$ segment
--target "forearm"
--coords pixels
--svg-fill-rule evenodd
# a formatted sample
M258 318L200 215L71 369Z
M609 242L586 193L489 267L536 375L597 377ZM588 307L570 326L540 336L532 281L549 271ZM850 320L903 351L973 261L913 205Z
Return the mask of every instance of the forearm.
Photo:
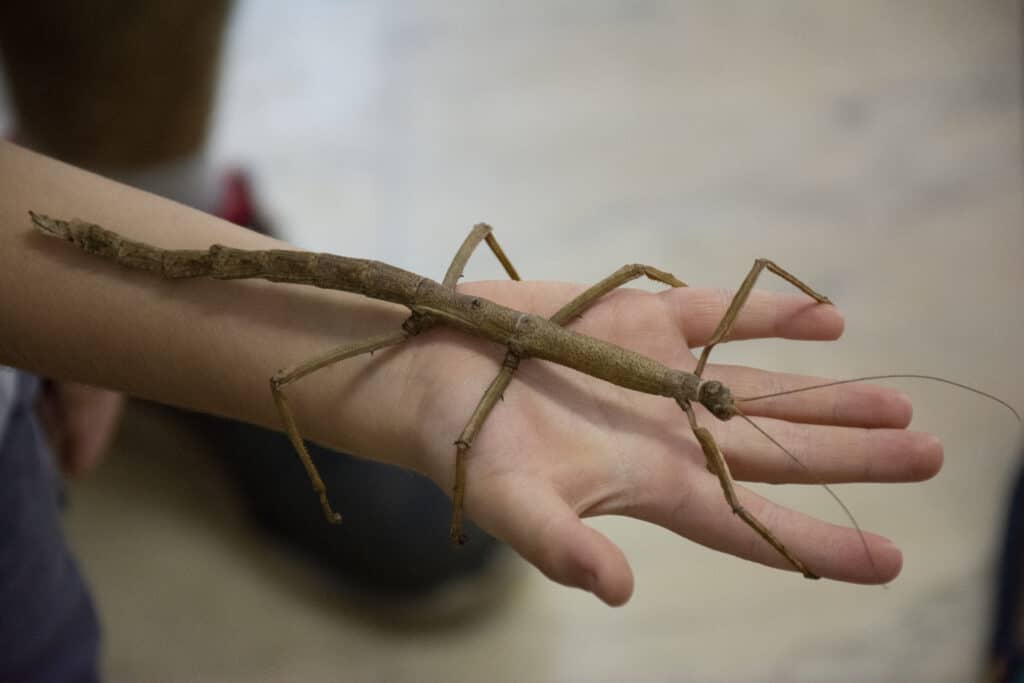
M110 387L138 396L193 409L225 415L268 426L280 427L267 381L275 371L322 353L330 348L397 328L404 309L344 293L255 281L166 281L147 273L130 271L34 233L28 218L29 209L61 218L77 217L115 229L129 237L169 248L203 248L215 243L255 249L282 247L280 243L188 208L112 182L31 153L7 143L0 143L0 174L4 187L0 202L0 361L42 374ZM367 361L351 361L307 379L291 393L304 433L332 446L385 457L403 441L381 433L379 402L388 399L377 383L357 381Z

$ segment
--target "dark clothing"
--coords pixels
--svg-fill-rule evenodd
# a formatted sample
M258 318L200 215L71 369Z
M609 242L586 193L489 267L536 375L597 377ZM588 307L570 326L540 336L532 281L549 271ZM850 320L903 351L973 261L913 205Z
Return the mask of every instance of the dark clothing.
M35 420L33 406L39 383L36 378L23 372L0 366L0 682L76 683L98 681L99 628L92 602L64 537L60 520L61 482L50 451Z

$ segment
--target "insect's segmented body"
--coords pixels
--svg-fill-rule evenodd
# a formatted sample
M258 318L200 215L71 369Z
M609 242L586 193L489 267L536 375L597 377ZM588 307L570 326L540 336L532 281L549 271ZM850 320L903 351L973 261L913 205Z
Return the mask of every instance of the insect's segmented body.
M536 315L521 312L482 298L459 293L433 280L381 262L322 253L281 250L244 250L215 244L206 250L169 250L134 241L93 223L50 219L33 214L36 224L50 235L72 242L88 253L111 259L127 267L148 271L166 278L263 279L346 291L403 305L423 318L419 330L436 323L446 324L510 348L520 357L533 357L553 362L636 391L690 401L698 401L700 380L696 375L668 367L648 357L601 340L578 333Z

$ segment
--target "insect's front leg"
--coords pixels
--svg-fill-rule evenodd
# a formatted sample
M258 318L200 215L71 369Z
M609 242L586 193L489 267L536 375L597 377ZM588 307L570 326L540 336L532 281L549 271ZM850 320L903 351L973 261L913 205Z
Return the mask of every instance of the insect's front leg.
M711 351L719 343L725 341L732 329L738 317L739 312L747 300L759 275L766 269L784 279L819 303L831 303L829 298L817 292L787 271L768 259L757 259L732 299L731 303L715 331L705 345L693 374L701 377Z
M733 512L777 551L798 571L806 578L815 579L821 578L812 571L798 558L766 527L749 512L740 502L736 493L733 479L726 461L709 431L697 423L692 407L688 401L677 401L685 411L691 427L706 457L708 469L718 477L725 497Z

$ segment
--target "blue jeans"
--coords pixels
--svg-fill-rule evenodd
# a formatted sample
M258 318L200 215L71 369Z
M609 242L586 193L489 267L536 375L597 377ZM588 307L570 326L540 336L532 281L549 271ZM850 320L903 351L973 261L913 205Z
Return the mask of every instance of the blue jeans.
M99 629L92 601L63 534L60 517L61 483L53 458L34 416L33 406L40 380L23 372L0 366L0 682L85 682L98 680Z

